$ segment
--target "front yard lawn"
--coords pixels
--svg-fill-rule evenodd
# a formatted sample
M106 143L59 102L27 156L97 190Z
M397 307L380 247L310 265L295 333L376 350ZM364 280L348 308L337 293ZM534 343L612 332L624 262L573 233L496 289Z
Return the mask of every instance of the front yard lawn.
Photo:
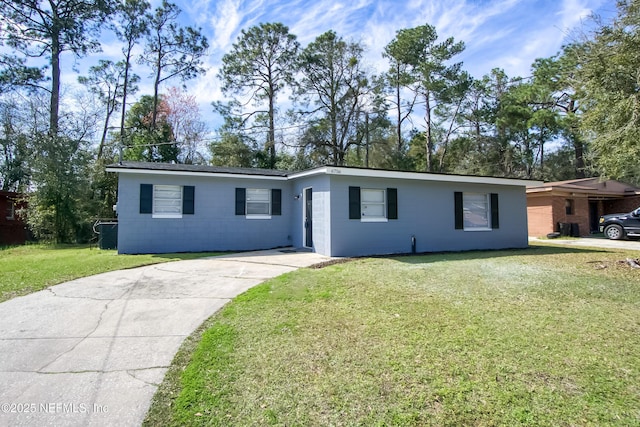
M145 425L453 425L640 425L640 272L619 261L639 253L538 246L525 250L361 259L320 269L302 269L264 283L236 298L185 342L154 399Z
M56 284L82 277L114 270L170 261L196 258L216 255L216 253L193 253L142 255L119 255L113 250L101 250L84 245L26 245L12 247L0 248L0 302L22 295L34 292Z

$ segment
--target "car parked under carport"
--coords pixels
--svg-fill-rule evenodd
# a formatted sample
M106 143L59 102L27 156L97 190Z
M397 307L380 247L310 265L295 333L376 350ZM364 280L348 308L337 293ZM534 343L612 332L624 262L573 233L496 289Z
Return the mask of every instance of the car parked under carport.
M606 237L612 240L620 240L626 238L640 238L640 207L631 212L605 215L601 216L599 220L599 231L604 233Z

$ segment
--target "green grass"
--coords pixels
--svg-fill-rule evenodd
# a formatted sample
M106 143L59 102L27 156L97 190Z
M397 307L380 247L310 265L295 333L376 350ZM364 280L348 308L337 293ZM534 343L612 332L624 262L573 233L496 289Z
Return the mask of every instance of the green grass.
M185 342L157 393L144 425L319 425L451 425L509 426L526 425L640 425L640 273L619 262L637 253L562 248L540 245L528 250L363 259L319 269L303 269L275 278L242 294L210 320Z
M56 284L82 277L114 270L170 261L196 258L216 255L216 253L190 253L147 255L119 255L113 250L101 250L84 245L27 245L20 246L0 248L0 302L19 296L34 292Z

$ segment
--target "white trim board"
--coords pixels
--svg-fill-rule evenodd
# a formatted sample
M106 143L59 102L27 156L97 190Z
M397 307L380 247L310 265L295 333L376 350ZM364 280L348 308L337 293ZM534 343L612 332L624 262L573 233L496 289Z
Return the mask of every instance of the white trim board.
M440 174L428 173L353 168L329 166L325 166L305 171L295 172L288 176L271 176L267 175L234 173L192 171L185 171L116 167L106 167L107 172L172 176L192 176L262 180L287 181L310 176L324 175L389 179L400 179L418 181L464 183L533 187L543 185L542 181L506 178Z
M288 179L293 179L316 175L328 175L375 178L394 179L400 179L420 181L446 182L488 184L518 186L529 186L542 185L541 181L505 178L439 174L401 171L394 171L370 169L362 169L327 166L292 174Z
M187 171L155 170L131 168L120 168L122 167L113 168L107 167L105 171L110 172L120 173L139 174L154 175L189 176L213 177L224 178L229 178L252 179L266 180L287 181L288 177L280 176L256 175L234 173L222 173L216 172L216 173L196 171Z

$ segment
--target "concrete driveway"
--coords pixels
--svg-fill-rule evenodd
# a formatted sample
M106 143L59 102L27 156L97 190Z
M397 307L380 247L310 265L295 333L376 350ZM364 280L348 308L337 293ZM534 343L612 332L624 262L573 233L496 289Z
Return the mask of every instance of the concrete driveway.
M640 241L620 240L615 241L603 238L593 238L587 237L576 239L541 239L534 237L529 237L529 242L537 242L574 247L586 247L612 249L635 250L640 250Z
M199 325L235 296L272 277L331 259L314 253L271 250L204 259L174 262L107 273L72 281L0 304L0 425L59 426L113 425L134 426L142 422L155 392L180 345Z

